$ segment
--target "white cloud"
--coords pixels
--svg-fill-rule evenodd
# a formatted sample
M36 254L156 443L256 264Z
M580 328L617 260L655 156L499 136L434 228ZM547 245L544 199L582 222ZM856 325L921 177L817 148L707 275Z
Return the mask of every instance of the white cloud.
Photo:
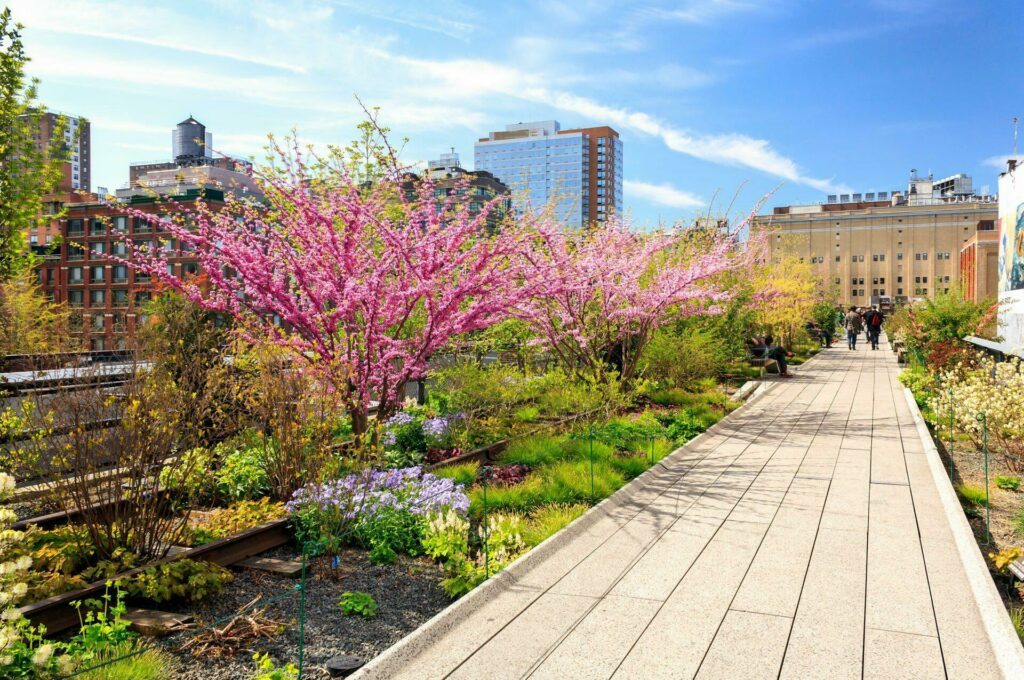
M994 156L984 159L981 163L983 165L995 168L1001 171L1005 171L1007 167L1007 163L1009 160L1014 158L1014 155L1009 155ZM1024 156L1018 156L1016 158L1018 163L1024 162Z
M655 184L626 179L623 184L624 191L633 196L658 204L676 208L704 207L706 203L702 198L690 192L679 189L667 183Z
M671 9L659 8L650 8L642 11L650 16L659 20L665 20L696 24L705 24L722 16L739 12L757 9L758 5L754 3L737 0L688 0Z
M306 73L306 68L299 64L270 58L250 47L232 49L227 40L205 41L197 38L194 27L180 15L160 7L148 7L143 11L135 3L111 2L99 8L87 0L9 0L17 20L31 29L51 33L89 37L140 44L280 69L295 73Z

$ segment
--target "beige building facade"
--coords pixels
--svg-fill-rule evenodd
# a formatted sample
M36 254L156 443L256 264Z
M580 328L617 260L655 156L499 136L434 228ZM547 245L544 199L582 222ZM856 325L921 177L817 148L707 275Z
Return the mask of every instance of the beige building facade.
M915 186L914 182L939 183L914 178L906 197L897 191L889 200L834 202L810 205L776 207L770 215L757 216L755 225L772 228L770 257L776 259L791 253L818 268L825 284L836 292L839 301L846 305L867 306L885 298L898 302L929 297L954 288L960 282L960 251L981 231L994 231L997 218L997 201L989 196L933 194L930 186Z

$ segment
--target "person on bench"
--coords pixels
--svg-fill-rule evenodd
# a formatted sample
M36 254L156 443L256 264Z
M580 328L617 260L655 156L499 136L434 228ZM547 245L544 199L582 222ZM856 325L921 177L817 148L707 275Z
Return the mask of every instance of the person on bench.
M755 336L750 343L752 355L756 358L767 359L773 360L777 363L780 377L789 378L793 376L788 371L788 365L786 361L786 357L792 357L793 353L787 351L781 347L772 345L773 339L771 335L766 335L763 339Z

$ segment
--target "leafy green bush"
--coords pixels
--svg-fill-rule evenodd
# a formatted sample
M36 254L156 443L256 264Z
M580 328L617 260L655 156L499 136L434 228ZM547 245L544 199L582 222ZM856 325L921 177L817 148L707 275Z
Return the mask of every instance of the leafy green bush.
M252 680L297 680L299 677L299 671L298 667L291 663L279 667L267 653L255 653L252 658L257 667L257 671Z
M371 594L359 591L344 592L339 603L339 605L345 615L357 615L366 618L373 618L378 614L379 608L378 604Z
M533 406L528 406L522 408L515 412L515 418L521 422L526 423L530 423L535 421L540 417L540 413L539 409Z
M117 586L131 596L141 597L160 603L179 598L192 602L197 602L209 596L217 595L223 590L224 586L233 580L233 576L229 570L209 562L189 559L181 559L149 567L140 573L117 582Z
M645 350L641 363L642 374L647 378L672 386L682 386L691 381L714 377L723 374L732 357L728 346L721 342L720 338L711 330L695 327L688 327L678 331L672 328L665 328L656 332Z
M454 512L432 518L426 530L426 543L437 548L429 551L444 561L446 578L442 582L442 586L450 596L457 597L471 590L488 577L495 574L517 558L526 548L521 535L522 516L514 514L489 514L487 525L477 527L477 541L479 545L475 555L471 555L468 542L464 543L458 537L468 534L469 524Z
M258 446L235 448L225 455L220 468L216 474L216 485L218 494L223 498L234 500L256 499L271 492L270 480L264 464L264 453ZM274 445L273 441L268 441L269 447Z
M199 521L196 522L192 532L191 545L202 545L240 532L283 517L287 514L283 503L275 502L266 497L255 501L245 500L236 502L227 508L213 510Z
M974 506L984 506L988 498L987 490L981 486L964 484L960 484L955 487L956 492L962 501Z
M183 459L180 465L164 467L161 471L159 480L162 487L174 491L192 502L206 502L214 497L216 490L216 481L213 471L215 464L215 453L209 449L204 447L195 447L179 454Z
M80 680L164 680L172 676L176 664L170 654L154 647L143 648L145 644L139 640L114 646L98 655L88 667L92 669L79 671L74 677Z
M910 389L920 409L926 408L928 404L928 400L931 392L934 388L935 382L934 376L923 367L916 366L905 369L897 376L901 384Z
M1004 490L1014 491L1018 491L1021 485L1021 481L1020 477L1012 476L1000 476L995 476L994 481L996 486Z
M525 544L529 547L535 547L582 515L589 509L587 505L580 504L570 505L556 504L541 507L532 512L522 528L522 537Z

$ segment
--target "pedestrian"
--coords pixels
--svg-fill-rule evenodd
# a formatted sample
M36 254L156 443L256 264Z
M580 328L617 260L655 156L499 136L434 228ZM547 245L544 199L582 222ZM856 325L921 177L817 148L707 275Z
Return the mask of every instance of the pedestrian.
M885 318L882 312L878 309L877 305L873 305L864 315L864 319L869 340L873 351L878 349L880 332Z
M844 319L844 326L847 332L848 349L852 350L856 349L857 336L863 326L863 321L856 307L851 306Z

